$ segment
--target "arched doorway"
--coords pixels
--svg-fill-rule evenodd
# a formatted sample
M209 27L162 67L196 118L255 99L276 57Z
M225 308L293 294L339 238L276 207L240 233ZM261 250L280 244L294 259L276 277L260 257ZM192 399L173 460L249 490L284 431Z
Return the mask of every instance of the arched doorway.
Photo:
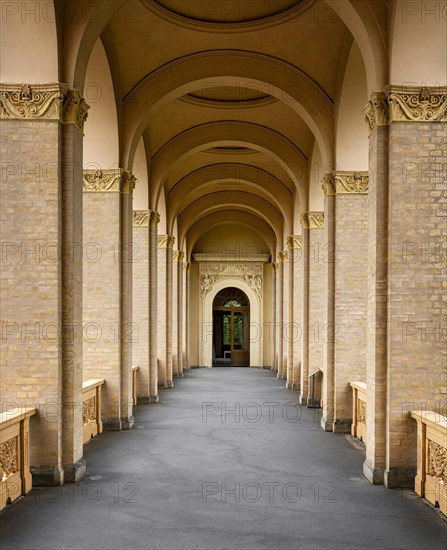
M241 290L235 287L228 287L221 290L214 299L213 304L213 349L212 362L213 366L218 366L247 367L250 365L250 340L249 336L250 318L250 304L247 295Z

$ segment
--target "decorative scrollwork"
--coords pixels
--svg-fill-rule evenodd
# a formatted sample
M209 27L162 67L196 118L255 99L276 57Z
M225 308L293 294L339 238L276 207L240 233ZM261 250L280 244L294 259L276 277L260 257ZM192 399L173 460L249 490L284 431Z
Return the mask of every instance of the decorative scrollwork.
M431 440L428 440L428 474L436 478L441 479L445 483L447 483L447 450L446 448Z
M366 173L355 172L353 173L349 173L335 172L334 177L337 194L366 194L368 191L369 179L369 175Z
M63 122L69 124L73 124L79 128L83 133L85 122L88 116L89 105L86 102L84 98L82 98L78 90L67 90L63 98L62 117Z
M366 421L367 406L366 402L358 398L357 403L357 422L360 423L365 423Z
M85 425L89 423L90 422L96 422L96 397L92 397L83 402L83 425Z
M447 121L447 89L443 88L431 89L433 88L422 87L419 91L413 88L397 87L390 87L387 94L387 98L389 106L389 115L390 121Z
M149 225L149 220L151 211L149 210L139 210L137 211L133 211L133 225L139 227L148 227Z
M382 126L388 124L389 117L389 113L387 100L384 92L373 92L370 100L364 109L365 119L368 124L371 133L376 126Z
M333 173L328 173L323 176L322 185L323 192L325 197L330 196L332 196L336 194L336 185L335 178Z
M15 437L1 444L0 445L0 468L2 475L2 481L17 471L19 466L18 453L17 437Z
M287 241L287 246L289 250L297 249L301 249L302 247L302 236L300 235L294 235L288 237L286 243Z
M301 215L300 219L303 228L308 229L319 228L323 228L324 224L324 212L306 212Z
M14 85L2 85L0 89L0 117L5 118L37 118L58 119L60 115L61 106L64 94L58 84L46 85L48 86L23 84L20 89Z
M85 192L119 192L122 174L121 170L118 169L114 170L99 170L85 170L83 176L83 188Z

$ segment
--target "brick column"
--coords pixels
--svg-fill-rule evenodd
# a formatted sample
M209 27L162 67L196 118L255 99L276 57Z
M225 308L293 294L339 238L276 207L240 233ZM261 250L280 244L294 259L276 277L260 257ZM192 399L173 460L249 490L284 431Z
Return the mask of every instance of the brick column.
M334 256L335 246L335 188L331 174L323 177L324 203L324 231L323 249L320 249L319 262L324 261L324 286L323 290L324 298L324 320L322 337L323 341L323 367L324 371L322 393L322 408L321 427L326 431L332 431L334 419L334 371L335 349L335 260Z
M170 235L160 235L158 238L158 327L158 363L159 387L166 389L173 388L172 365L172 250L175 238Z
M158 212L152 210L149 220L149 360L150 378L149 382L150 398L151 403L158 403L159 399L158 388L158 293L158 273L157 269L158 265L158 241L157 228L160 217Z
M302 237L296 235L289 237L287 241L289 258L289 279L291 282L289 289L289 328L288 333L289 357L289 361L291 365L291 373L288 382L290 389L299 391L300 387L301 348L302 342L301 314L302 308Z
M149 226L150 210L133 211L133 239L135 254L138 261L133 264L133 283L132 287L133 297L133 325L136 330L136 336L132 351L132 364L139 367L137 374L137 404L150 404L149 340Z
M190 361L190 295L191 291L190 272L190 262L185 262L184 266L185 270L185 359L184 370L190 370L191 366Z
M289 361L289 336L288 332L289 326L289 309L290 305L289 298L289 289L290 285L289 276L289 264L288 251L287 248L282 251L282 261L283 265L282 270L282 295L283 299L282 316L282 339L283 343L282 362L282 377L285 381L286 388L288 387L287 382L292 371L292 367Z
M30 459L34 485L59 485L65 482L77 482L85 473L86 465L83 457L82 424L82 135L88 107L77 91L62 84L0 84L0 137L2 157L2 171L0 211L1 225L1 310L0 401L2 411L18 412L21 407L37 407L38 415L31 423L32 433Z
M301 349L300 391L299 401L301 405L306 405L309 396L308 392L309 356L309 229L306 216L304 213L301 218L302 234L302 305L300 319L302 344Z
M283 354L284 346L284 338L283 331L284 327L283 322L284 302L283 297L283 286L284 280L283 276L284 266L284 252L280 251L277 255L276 288L276 326L277 342L276 346L277 364L277 378L284 379L286 378Z
M369 239L368 250L368 281L367 344L367 404L366 427L366 458L363 468L364 475L371 483L378 484L383 483L386 457L386 436L385 432L387 381L387 239L388 213L388 133L385 94L378 93L372 95L371 104L375 121L369 137L369 185L368 208Z
M135 338L131 323L131 279L133 258L131 227L131 194L135 183L134 178L121 169L110 170L84 171L84 220L83 235L86 251L93 250L95 256L84 255L83 278L84 302L83 306L84 346L83 374L84 380L103 377L106 383L102 393L103 426L105 430L116 430L127 429L133 426L131 388L131 341Z
M335 201L335 242L328 250L328 259L334 266L336 285L333 295L334 301L334 366L333 395L326 398L333 403L333 432L350 433L352 420L352 391L349 385L350 380L366 382L367 336L367 288L365 283L368 275L367 267L368 259L368 174L364 172L343 172L337 171L327 176L325 183L326 193L333 196Z
M308 326L303 328L307 342L307 375L312 373L319 369L323 370L323 343L325 335L324 328L325 283L324 244L324 212L305 212L302 217L303 229L308 229L308 240L306 244L308 248ZM314 398L312 398L312 382L308 383L307 406L319 406L321 395L321 375L316 375L314 387ZM303 230L303 243L305 234ZM303 349L305 344L303 340Z
M172 379L179 378L178 355L178 259L179 251L172 251L172 291L171 295L172 305L171 333L172 343L171 345L172 349Z
M287 251L287 260L285 268L287 272L287 292L284 293L285 325L284 336L287 348L286 351L287 357L286 382L286 386L288 389L292 389L293 383L293 347L294 341L293 318L293 311L294 265L294 258L293 239L289 236L286 241Z
M277 339L278 335L277 324L277 311L276 307L277 299L277 281L278 267L277 263L272 262L272 267L272 301L273 323L273 329L269 334L272 339L272 346L273 350L272 357L272 363L271 370L278 372L277 349Z
M447 212L446 206L447 134L446 87L422 88L389 86L384 90L388 109L388 195L389 199L388 218L388 300L387 409L385 430L386 436L386 456L384 482L387 487L413 487L416 468L416 425L410 418L410 410L419 409L437 410L446 400L442 393L446 378L447 321L446 268Z
M184 294L183 290L184 286L184 252L180 251L179 250L177 260L177 348L178 376L183 378L184 364L184 311Z

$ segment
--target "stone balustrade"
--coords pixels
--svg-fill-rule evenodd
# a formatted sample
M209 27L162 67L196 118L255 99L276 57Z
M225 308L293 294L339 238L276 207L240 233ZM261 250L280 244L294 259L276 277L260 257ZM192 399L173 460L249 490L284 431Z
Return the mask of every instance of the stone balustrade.
M32 488L32 478L29 466L29 451L30 447L29 434L29 418L37 413L35 408L25 408L18 411L13 410L4 412L0 414L0 470L1 474L0 489L0 511L9 503L13 502L19 497L28 493Z
M90 439L103 431L103 427L101 417L101 387L104 383L104 379L91 379L83 382L83 440L84 444L90 440Z
M132 400L133 406L137 406L137 385L136 380L137 372L139 368L138 366L133 366L132 369Z
M351 430L351 435L365 442L366 438L366 425L367 403L367 384L363 382L350 382L350 385L353 391L352 395L353 401L352 409L353 415Z
M432 504L439 507L443 514L447 516L447 417L434 411L413 411L410 416L417 421L417 474L415 480L415 491L419 496L424 497Z

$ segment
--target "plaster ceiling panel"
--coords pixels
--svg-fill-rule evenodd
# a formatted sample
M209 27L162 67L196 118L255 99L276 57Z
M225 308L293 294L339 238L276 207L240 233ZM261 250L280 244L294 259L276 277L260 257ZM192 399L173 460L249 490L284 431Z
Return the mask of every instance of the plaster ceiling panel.
M190 54L209 50L228 49L254 51L280 58L302 70L318 83L328 95L332 97L337 79L339 59L346 28L333 12L323 11L319 2L296 17L279 24L273 17L273 23L258 30L234 33L230 31L220 33L210 30L199 31L181 26L157 15L140 3L135 5L131 16L126 13L126 17L115 16L109 25L116 52L116 57L124 96L144 77L159 67L173 60Z

